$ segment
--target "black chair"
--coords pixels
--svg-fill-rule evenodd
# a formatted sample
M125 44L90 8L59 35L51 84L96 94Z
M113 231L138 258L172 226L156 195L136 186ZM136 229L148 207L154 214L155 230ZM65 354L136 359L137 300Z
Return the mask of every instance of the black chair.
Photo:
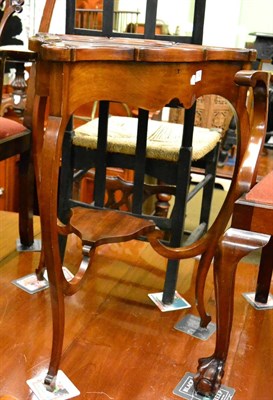
M59 188L59 219L65 223L70 213L70 208L83 203L73 197L72 190L73 183L77 182L89 173L90 169L95 167L94 186L94 202L83 206L90 207L106 207L105 198L105 191L107 191L112 208L118 208L126 203L131 213L154 219L158 227L167 233L165 238L169 245L175 247L194 242L207 231L217 165L219 134L215 140L215 132L211 132L214 138L211 147L193 162L192 157L192 138L206 133L209 142L209 129L194 133L195 105L189 110L185 110L184 121L184 131L181 125L181 142L176 152L175 162L163 159L158 159L146 156L145 151L150 149L146 143L147 125L153 125L146 110L138 110L136 122L137 138L132 154L125 154L121 151L108 152L106 148L107 136L107 124L111 134L111 123L115 120L109 117L109 102L101 101L99 107L99 119L100 140L95 149L87 145L78 145L78 130L74 130L73 120L68 126L63 149L61 176ZM192 36L178 36L155 33L157 25L157 1L146 0L146 14L143 34L139 33L136 27L120 32L114 30L114 19L116 15L112 1L104 0L103 9L99 10L102 15L102 30L92 29L76 28L74 22L76 20L75 1L68 0L67 5L66 33L70 34L154 39L196 44L202 44L203 27L205 11L205 1L195 0ZM161 193L174 196L180 200L175 202L170 217L154 215L145 215L142 205L146 197ZM200 213L200 223L190 236L185 235L184 225L187 202L202 189L203 197ZM163 303L171 304L174 299L179 264L178 260L169 260L163 294ZM113 178L107 178L106 167L115 167L134 170L134 179L133 183L118 179L113 184ZM193 168L205 175L204 179L194 187L193 192L188 192ZM130 197L117 202L113 201L116 191L121 191ZM163 184L145 184L145 174L155 178ZM183 106L173 99L167 106L182 110ZM159 124L159 130L167 125ZM90 121L91 127L98 122Z

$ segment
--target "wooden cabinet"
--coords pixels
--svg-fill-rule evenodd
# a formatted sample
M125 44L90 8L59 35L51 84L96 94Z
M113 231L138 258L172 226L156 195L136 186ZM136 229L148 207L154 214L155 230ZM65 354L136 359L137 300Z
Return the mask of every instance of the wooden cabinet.
M18 156L15 156L0 162L0 210L13 211L18 211Z

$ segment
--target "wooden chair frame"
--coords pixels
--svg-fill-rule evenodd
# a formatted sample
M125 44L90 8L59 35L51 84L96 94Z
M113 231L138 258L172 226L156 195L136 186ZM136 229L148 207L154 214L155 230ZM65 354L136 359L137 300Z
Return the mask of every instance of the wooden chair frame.
M5 118L1 118L1 124L7 126L5 135L0 140L0 161L16 155L20 155L19 166L19 226L20 242L19 250L26 250L33 249L34 238L33 231L33 215L34 193L34 174L31 151L32 144L31 137L31 127L30 120L27 115L29 110L26 110L26 116L24 120L24 126L14 121L9 121ZM34 62L36 58L34 54L25 50L15 51L4 46L0 48L0 56L1 60L0 69L0 86L2 94L3 79L5 67L5 63L10 61L22 63L25 62ZM24 1L20 0L14 1L5 1L5 7L0 26L0 35L6 23L15 12L21 12Z

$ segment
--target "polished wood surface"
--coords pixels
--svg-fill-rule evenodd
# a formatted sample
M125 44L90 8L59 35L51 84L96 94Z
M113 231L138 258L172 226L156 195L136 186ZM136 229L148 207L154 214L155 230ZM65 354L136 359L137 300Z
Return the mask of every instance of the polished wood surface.
M127 400L174 400L179 398L171 393L186 372L195 372L198 357L213 352L215 334L207 341L198 340L174 329L174 325L188 313L197 315L193 282L196 274L197 260L191 259L183 261L180 269L178 291L193 307L188 310L163 313L149 300L148 294L162 290L166 260L155 253L146 242L129 242L128 243L102 246L95 257L92 269L81 291L66 299L66 331L63 356L60 367L81 392L79 399L98 400L104 399ZM34 399L25 381L42 372L46 373L50 355L51 314L49 290L32 295L25 293L10 282L33 272L39 261L39 253L16 253L15 240L18 236L16 214L0 212L0 232L1 248L8 248L0 263L1 294L0 299L0 396L9 395L18 400ZM223 384L236 389L234 400L272 400L271 383L273 374L272 329L273 311L256 311L243 298L242 293L255 290L257 266L244 260L240 263L236 277L234 322L229 355ZM213 278L210 271L206 288L205 303L215 323L215 301L213 287ZM71 249L65 264L72 269L78 244L71 242ZM39 226L37 222L36 238L39 234Z
M33 115L34 145L34 156L36 171L43 243L43 257L39 269L39 274L46 266L51 286L53 321L53 341L52 354L48 373L45 380L50 390L55 389L55 379L61 358L64 333L64 278L61 266L61 258L58 246L58 234L60 230L57 223L58 180L63 138L70 115L85 102L90 102L100 99L123 102L142 108L145 112L158 110L175 98L186 108L191 108L198 97L212 93L225 97L238 113L238 123L239 149L233 181L223 207L215 222L205 235L195 242L178 248L166 246L160 241L156 231L148 235L148 239L155 250L164 257L175 260L189 258L202 254L196 281L196 298L203 328L211 321L204 304L204 291L206 278L219 238L224 231L232 213L234 201L256 180L256 163L262 147L265 130L266 100L268 77L266 73L249 70L256 55L254 51L178 44L147 40L113 39L66 35L54 36L39 34L29 40L30 49L39 53L37 62L35 111ZM200 392L207 394L215 393L221 382L224 359L220 359L216 353L214 368L207 367L208 378L196 381L196 386ZM251 117L247 106L246 97L249 89L253 91L253 111ZM189 154L191 139L182 144L181 154ZM44 131L45 101L50 98L46 129ZM177 181L177 193L182 193L182 188L178 189L179 181ZM118 80L122 75L123 85Z

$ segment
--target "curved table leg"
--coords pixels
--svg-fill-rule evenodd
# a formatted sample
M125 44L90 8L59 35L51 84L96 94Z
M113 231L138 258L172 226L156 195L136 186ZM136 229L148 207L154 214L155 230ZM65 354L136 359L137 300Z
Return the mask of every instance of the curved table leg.
M216 393L221 385L221 380L224 374L224 367L228 352L232 325L233 313L234 292L235 276L238 262L243 257L253 250L257 249L265 245L271 236L230 228L224 235L220 241L215 255L214 266L215 291L217 312L217 326L216 347L213 355L199 360L198 371L194 378L195 390L202 395L210 396Z
M65 127L62 119L57 117L49 117L42 147L40 165L41 177L40 186L38 191L40 212L43 247L43 256L39 268L40 273L44 265L47 269L50 286L51 301L53 324L53 339L51 357L48 373L45 379L45 384L50 391L54 390L56 378L61 358L64 333L64 297L62 284L63 278L62 266L58 242L57 213L57 195L59 167L61 155L61 151L62 139Z

